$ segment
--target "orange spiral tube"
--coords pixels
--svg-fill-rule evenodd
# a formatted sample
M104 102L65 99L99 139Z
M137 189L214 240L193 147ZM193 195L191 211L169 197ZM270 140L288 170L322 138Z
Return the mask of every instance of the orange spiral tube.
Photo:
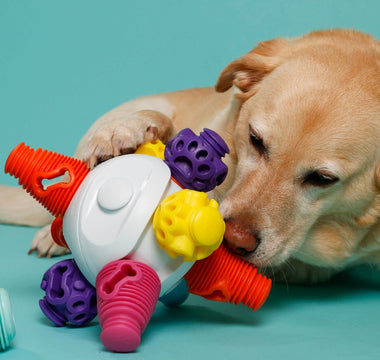
M34 149L22 143L13 149L8 158L5 165L5 172L19 179L19 184L49 211L53 216L63 216L69 204L78 188L89 171L85 163L77 159L42 149ZM62 182L50 186L45 189L41 181L46 179L51 180L62 176L68 173L69 179L68 183Z
M236 256L223 244L208 257L202 260L196 261L192 267L184 277L189 288L189 292L206 298L212 300L233 303L237 305L241 303L255 310L259 309L265 302L269 294L271 287L271 280L257 272L257 268L251 264Z

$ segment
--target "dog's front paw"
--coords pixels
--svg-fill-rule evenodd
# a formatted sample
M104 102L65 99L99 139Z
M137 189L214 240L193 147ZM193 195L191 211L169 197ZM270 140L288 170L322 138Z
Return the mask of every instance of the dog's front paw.
M127 118L117 119L105 122L98 127L93 133L89 135L82 158L91 169L100 163L109 159L117 156L134 152L138 146L146 142L159 139L165 142L169 137L173 135L173 127L171 121L164 115L158 112L146 110L147 111L140 111L132 115Z
M38 257L47 257L49 258L53 256L60 256L69 253L68 249L58 246L54 241L51 235L51 225L48 225L38 230L33 239L29 253L30 254L36 251L38 252Z
M153 140L155 136L155 128L142 129L133 127L120 120L115 120L102 126L92 135L87 144L87 149L84 155L84 159L90 168L92 168L98 164L109 159L120 155L134 152L139 145L145 141Z

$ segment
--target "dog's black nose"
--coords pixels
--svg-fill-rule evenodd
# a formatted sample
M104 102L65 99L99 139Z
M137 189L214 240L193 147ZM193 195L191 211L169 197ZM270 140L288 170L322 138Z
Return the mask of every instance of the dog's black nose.
M260 235L249 230L232 221L226 221L226 228L224 237L227 245L233 252L240 256L245 256L255 252L261 241Z

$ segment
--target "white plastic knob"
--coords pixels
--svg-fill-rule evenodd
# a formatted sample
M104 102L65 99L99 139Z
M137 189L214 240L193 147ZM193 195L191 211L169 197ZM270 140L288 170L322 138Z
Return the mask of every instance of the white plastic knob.
M111 178L106 181L100 188L97 195L97 199L98 203L103 209L111 211L115 211L122 208L128 204L133 194L133 186L127 179L117 178Z

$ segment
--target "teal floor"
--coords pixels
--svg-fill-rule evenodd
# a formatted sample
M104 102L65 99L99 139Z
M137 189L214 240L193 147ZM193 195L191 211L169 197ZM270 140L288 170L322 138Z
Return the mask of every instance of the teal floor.
M39 259L34 255L27 256L28 245L35 229L0 225L0 240L6 250L0 253L0 285L9 291L16 324L16 337L7 351L0 354L0 358L8 360L61 359L116 359L120 358L154 360L169 359L259 359L378 359L380 354L379 337L380 311L380 276L375 270L363 267L343 273L324 285L313 287L290 286L275 284L266 304L256 313L245 307L213 302L192 295L180 308L169 309L159 304L143 336L141 345L134 354L117 354L109 352L103 347L99 339L100 329L96 319L85 328L55 328L44 316L38 306L38 301L44 293L38 288L42 275L58 259Z

